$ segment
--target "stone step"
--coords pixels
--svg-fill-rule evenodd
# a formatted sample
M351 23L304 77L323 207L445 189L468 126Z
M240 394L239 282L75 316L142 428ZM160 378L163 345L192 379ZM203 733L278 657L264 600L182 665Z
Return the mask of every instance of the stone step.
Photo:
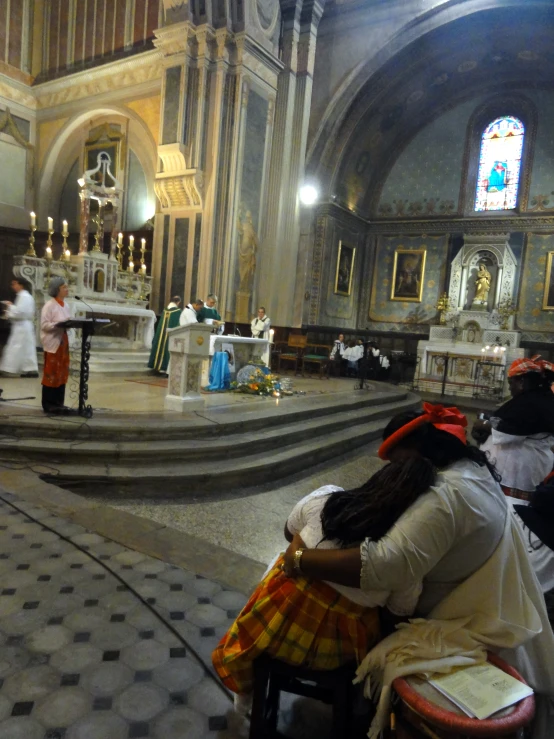
M418 397L404 390L381 384L372 391L348 391L324 395L288 398L283 398L278 407L273 400L261 399L239 406L235 404L206 409L199 413L179 414L149 413L143 420L140 414L106 413L97 412L90 421L73 417L47 418L38 411L34 414L11 414L4 405L5 412L0 415L0 434L6 437L40 441L41 445L48 439L64 439L68 443L93 439L97 442L153 441L188 440L214 439L221 436L259 431L265 434L270 428L337 415L349 411L357 411L409 399L414 404L418 403Z
M151 499L156 498L196 496L215 491L226 491L240 487L249 487L278 479L303 470L364 445L379 438L386 421L382 419L329 433L324 436L285 446L277 450L266 451L245 457L211 460L207 466L199 459L193 462L174 461L170 464L148 464L138 470L136 465L105 464L98 460L97 464L61 464L57 475L44 475L43 479L56 485L78 490L83 495L92 494L96 496L106 494L113 496L115 490L120 497L136 497L147 496Z
M187 461L192 459L207 461L254 455L309 440L383 419L387 420L398 412L416 407L420 401L415 397L407 396L392 402L350 410L339 410L321 417L293 420L288 425L267 426L262 434L251 430L223 435L215 435L208 439L157 439L125 441L80 440L75 443L67 439L43 439L37 447L37 439L23 438L5 438L0 441L0 453L9 453L15 458L32 456L38 460L54 463L80 460L91 463L151 465L152 461L167 460Z

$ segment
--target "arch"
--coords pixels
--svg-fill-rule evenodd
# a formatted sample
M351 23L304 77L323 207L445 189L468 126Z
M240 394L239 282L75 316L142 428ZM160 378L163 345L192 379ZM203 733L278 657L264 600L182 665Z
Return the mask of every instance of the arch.
M90 122L108 118L112 120L116 117L128 121L128 148L132 147L146 175L149 198L155 207L156 199L153 186L157 167L157 146L145 122L133 111L125 107L110 104L99 106L91 110L81 111L73 116L62 128L52 143L45 157L38 184L38 214L40 221L44 222L59 200L68 170L71 166L76 156L80 156L81 150L84 144L84 131L90 126Z
M348 74L328 105L308 149L306 169L307 175L318 179L322 194L330 196L351 137L372 103L361 93L382 69L401 52L433 31L447 26L454 21L475 15L484 11L522 7L520 0L448 0L439 6L423 12L419 17L406 24L389 39L379 51L363 60ZM525 10L548 8L550 4L547 0L527 0Z

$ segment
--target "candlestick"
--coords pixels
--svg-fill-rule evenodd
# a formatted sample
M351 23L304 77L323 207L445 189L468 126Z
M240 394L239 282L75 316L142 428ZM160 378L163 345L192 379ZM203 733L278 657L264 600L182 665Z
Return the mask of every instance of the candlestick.
M48 217L48 228L49 232L51 229L53 232L53 219L52 217Z
M36 217L34 213L31 213L31 228L30 226L31 233L29 237L29 247L26 253L26 256L36 257L37 255L35 249L35 237L34 235L37 229L36 226Z
M70 261L71 253L68 247L67 241L67 237L69 236L68 228L68 224L67 220L63 220L62 225L62 236L63 240L61 258L62 261Z
M66 238L69 236L68 227L68 222L67 220L63 220L62 225L62 235L65 239Z
M53 256L52 245L53 247L52 236L54 234L53 223L53 219L50 217L48 217L48 237L46 245L46 256L49 261L52 259Z

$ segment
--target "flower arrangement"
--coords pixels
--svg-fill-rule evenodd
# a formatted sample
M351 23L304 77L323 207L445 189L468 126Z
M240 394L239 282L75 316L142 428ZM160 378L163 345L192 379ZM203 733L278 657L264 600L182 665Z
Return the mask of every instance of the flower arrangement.
M246 394L267 396L280 397L280 384L279 377L270 373L264 373L261 369L253 368L251 372L246 379L242 378L241 381L235 381L231 383L231 389L236 392Z

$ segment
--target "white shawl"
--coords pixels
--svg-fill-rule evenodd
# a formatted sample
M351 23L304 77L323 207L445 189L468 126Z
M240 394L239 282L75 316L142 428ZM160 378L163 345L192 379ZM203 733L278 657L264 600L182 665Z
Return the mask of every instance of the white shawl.
M365 658L358 669L355 682L365 681L364 692L367 698L381 691L376 715L368 734L371 739L377 739L385 727L388 716L392 682L398 677L417 674L427 677L434 673L447 673L457 666L474 664L486 660L486 649L496 652L517 669L536 692L551 699L554 695L554 637L549 622L542 593L529 561L521 531L513 515L508 515L503 537L494 553L484 565L457 587L430 612L429 619L416 619L407 624L401 624L397 631L379 643Z

